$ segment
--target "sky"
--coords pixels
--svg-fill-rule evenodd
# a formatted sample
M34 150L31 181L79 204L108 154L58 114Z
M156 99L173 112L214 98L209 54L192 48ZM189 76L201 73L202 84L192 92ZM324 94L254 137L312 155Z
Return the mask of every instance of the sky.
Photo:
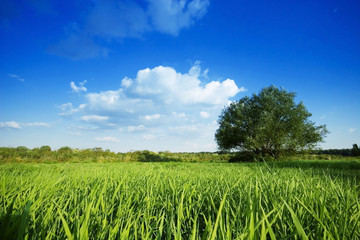
M220 112L230 103L258 92L264 87L272 85L297 93L296 102L302 101L312 115L311 120L317 125L325 124L330 132L319 146L324 149L335 148L351 148L354 143L360 144L360 1L356 0L251 1L213 0L74 0L0 0L0 146L7 147L25 146L31 148L48 145L55 149L65 146L79 149L98 147L117 152L140 150L184 152L217 151L217 146L214 137Z

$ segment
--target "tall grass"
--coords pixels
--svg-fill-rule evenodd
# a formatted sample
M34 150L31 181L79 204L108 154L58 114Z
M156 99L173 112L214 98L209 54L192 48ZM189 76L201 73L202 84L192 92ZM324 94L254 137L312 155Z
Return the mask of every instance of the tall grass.
M113 163L97 164L74 163L70 164L8 164L0 165L0 239L360 239L360 229L359 172L349 169L338 170L323 168L307 168L257 164L191 163Z

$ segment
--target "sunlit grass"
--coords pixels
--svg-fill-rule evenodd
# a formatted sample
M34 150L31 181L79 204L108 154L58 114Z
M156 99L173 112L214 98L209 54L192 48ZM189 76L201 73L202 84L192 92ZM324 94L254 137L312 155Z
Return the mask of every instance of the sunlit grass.
M1 239L128 239L360 239L360 221L359 181L359 170L318 167L306 167L305 162L295 167L288 164L268 165L261 163L238 164L218 163L113 163L97 164L73 163L69 164L0 164L1 197L0 202Z

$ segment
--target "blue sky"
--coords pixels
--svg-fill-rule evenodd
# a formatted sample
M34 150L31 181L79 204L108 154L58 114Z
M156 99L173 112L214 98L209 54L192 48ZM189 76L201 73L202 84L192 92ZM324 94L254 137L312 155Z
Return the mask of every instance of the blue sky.
M0 146L13 147L22 145L30 148L48 145L55 149L64 146L79 148L100 147L117 151L141 150L146 149L156 151L215 151L217 147L214 138L218 117L224 107L230 102L255 93L272 84L297 93L296 101L302 101L312 114L311 120L318 125L326 124L331 133L319 147L326 148L351 148L353 143L360 143L360 2L355 0L335 1L250 1L174 0L118 1L112 0L92 1L0 0Z

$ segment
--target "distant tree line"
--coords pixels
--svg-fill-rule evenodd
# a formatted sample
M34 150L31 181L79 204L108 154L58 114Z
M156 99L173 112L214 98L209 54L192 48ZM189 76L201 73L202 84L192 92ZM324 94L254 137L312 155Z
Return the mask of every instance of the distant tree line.
M15 148L5 147L0 147L0 162L166 162L170 161L185 162L227 162L231 156L231 153L214 153L210 152L188 153L187 152L181 153L173 153L168 151L158 152L154 152L146 150L142 151L134 151L123 153L116 153L109 150L104 150L98 147L90 149L73 149L67 146L60 148L56 150L52 150L50 146L44 146L37 148L30 149L24 146L20 146Z
M46 146L30 149L24 146L17 147L0 147L0 163L13 162L44 162L48 163L55 162L171 162L225 162L248 161L253 161L257 160L248 156L249 152L230 152L205 152L189 153L187 152L173 153L169 151L155 152L146 150L140 151L132 151L124 153L120 152L116 153L109 150L104 150L98 147L90 149L74 149L67 146L60 148L56 150L52 150L50 146ZM312 158L326 159L322 157L332 155L349 157L356 156L360 156L360 150L357 144L354 144L352 149L340 149L314 150L307 152L298 152L296 155L309 157L309 153L312 154Z
M360 150L357 144L353 144L353 148L349 149L335 149L317 150L312 151L316 154L336 155L345 156L360 156Z

